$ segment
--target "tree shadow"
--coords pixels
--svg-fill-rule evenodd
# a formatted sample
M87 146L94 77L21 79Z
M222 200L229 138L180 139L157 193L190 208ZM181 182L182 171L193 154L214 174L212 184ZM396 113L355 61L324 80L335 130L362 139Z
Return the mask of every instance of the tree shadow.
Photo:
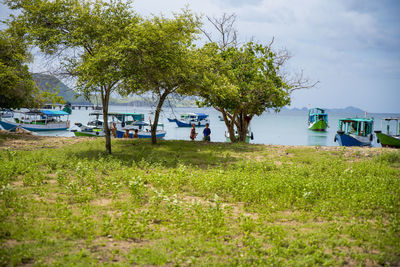
M96 142L96 146L90 145L85 148L81 145L79 150L69 150L70 156L92 160L96 160L102 157L110 158L119 160L128 166L145 162L151 165L158 165L169 168L174 168L180 165L192 166L203 169L218 166L223 166L232 164L242 159L242 154L259 150L260 148L256 146L247 144L235 144L225 143L203 142L161 140L155 145L151 144L150 140L137 140L112 140L112 155L106 155L104 147L104 142Z

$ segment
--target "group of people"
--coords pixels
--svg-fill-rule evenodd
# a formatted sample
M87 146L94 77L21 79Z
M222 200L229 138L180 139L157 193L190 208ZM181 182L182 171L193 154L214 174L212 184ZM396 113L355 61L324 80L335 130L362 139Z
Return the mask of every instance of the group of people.
M210 141L211 129L210 131L209 125L207 122L203 131L204 138L203 136L203 141ZM190 134L190 138L193 142L199 133L196 133L195 124L192 124L192 128Z

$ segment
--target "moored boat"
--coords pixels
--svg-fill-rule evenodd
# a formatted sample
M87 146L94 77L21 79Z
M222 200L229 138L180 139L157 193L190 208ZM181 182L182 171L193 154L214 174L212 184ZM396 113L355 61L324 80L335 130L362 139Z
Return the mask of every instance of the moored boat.
M0 118L13 118L14 114L10 109L0 109Z
M14 116L11 118L0 118L0 125L6 130L13 130L19 127L27 130L36 132L39 131L47 131L66 130L69 126L70 122L68 119L68 113L64 111L50 110L31 110L27 111L14 111ZM60 118L67 115L67 120L63 120Z
M337 141L340 146L370 146L372 142L373 138L372 129L373 131L373 122L374 122L372 118L344 118L339 120L338 130L334 140L335 142Z
M209 115L202 113L185 113L180 116L180 119L172 119L168 118L169 123L170 122L176 122L177 126L180 127L192 127L192 124L195 124L197 126L204 127L207 123L210 124Z
M137 130L137 138L142 139L146 139L151 138L151 125L148 123L141 121L139 121L131 124L120 129L117 129L117 138L123 138L125 132L128 131L129 137L129 138L133 138L136 130ZM164 125L162 124L158 124L159 129L156 130L156 138L163 138L166 136L166 132L164 129Z
M99 117L102 117L102 112L96 111L89 113L89 117L90 119L86 126L81 123L75 123L75 125L79 128L77 129L71 129L70 131L74 133L75 136L96 137L103 137L105 136L104 127L103 129L104 124L103 120Z
M400 121L400 117L390 117L388 118L383 118L381 122L381 130L379 131L375 131L376 137L377 135L377 143L381 143L382 147L387 147L400 148L400 131L399 133L400 128L399 121ZM395 125L396 130L392 133L390 129L390 124L392 121L396 124ZM386 131L384 134L383 129L383 122L387 123L386 124Z
M308 127L310 130L319 131L325 131L328 127L328 115L325 111L324 109L318 108L312 108L314 109L310 109L308 115Z

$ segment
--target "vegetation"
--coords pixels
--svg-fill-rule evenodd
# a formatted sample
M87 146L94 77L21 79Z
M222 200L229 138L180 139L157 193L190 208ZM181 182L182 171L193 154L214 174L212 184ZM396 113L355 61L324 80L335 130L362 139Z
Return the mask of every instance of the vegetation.
M0 104L0 108L10 108L31 107L36 106L40 103L41 99L39 91L35 83L34 82L26 64L30 59L30 55L27 51L27 47L23 40L14 36L9 31L0 31Z
M165 101L170 94L186 95L193 91L194 85L194 76L197 76L196 68L198 57L192 44L201 22L194 15L185 9L181 14L175 14L174 19L169 19L162 17L154 17L142 23L140 28L131 33L135 42L135 46L139 48L133 52L140 54L139 64L135 56L128 51L126 55L127 58L133 58L135 62L130 61L127 65L128 76L127 93L138 92L143 93L150 92L156 96L157 101L154 118L151 128L152 140L153 145L157 143L156 132L158 125L159 116Z
M0 265L32 264L37 265L201 265L400 265L400 152L394 150L350 148L293 147L174 141L161 141L156 145L140 140L113 140L113 155L103 153L104 140L21 137L14 135L0 135Z

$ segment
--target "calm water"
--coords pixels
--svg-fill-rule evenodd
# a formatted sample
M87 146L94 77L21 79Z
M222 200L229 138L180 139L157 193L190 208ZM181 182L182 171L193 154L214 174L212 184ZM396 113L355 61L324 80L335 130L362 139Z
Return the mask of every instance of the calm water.
M324 132L319 132L309 131L307 127L307 112L295 111L286 111L281 113L265 113L260 116L253 119L251 125L251 129L254 135L254 139L250 143L265 144L294 145L305 145L338 146L334 141L334 136L337 130L338 118L351 117L355 114L340 114L328 113L329 125L328 131ZM202 112L210 115L211 141L226 142L225 134L226 128L224 122L219 120L220 113L211 108L176 108L172 111L166 108L161 115L159 123L164 123L164 129L168 132L165 139L172 140L189 140L190 128L178 128L175 123L168 122L167 118L179 117L180 113L193 112ZM136 108L116 106L110 106L110 111L131 112L141 113L145 114L145 119L147 122L149 117L153 117L151 108ZM70 116L71 126L78 122L85 124L89 121L89 114L92 110L74 110ZM381 118L391 116L400 117L400 114L368 114L369 117L373 117L375 120L374 130L381 130ZM56 132L48 132L38 133L42 135L75 136L70 131L58 131ZM203 127L198 129L199 134L197 140L201 140ZM374 137L373 146L380 146Z

